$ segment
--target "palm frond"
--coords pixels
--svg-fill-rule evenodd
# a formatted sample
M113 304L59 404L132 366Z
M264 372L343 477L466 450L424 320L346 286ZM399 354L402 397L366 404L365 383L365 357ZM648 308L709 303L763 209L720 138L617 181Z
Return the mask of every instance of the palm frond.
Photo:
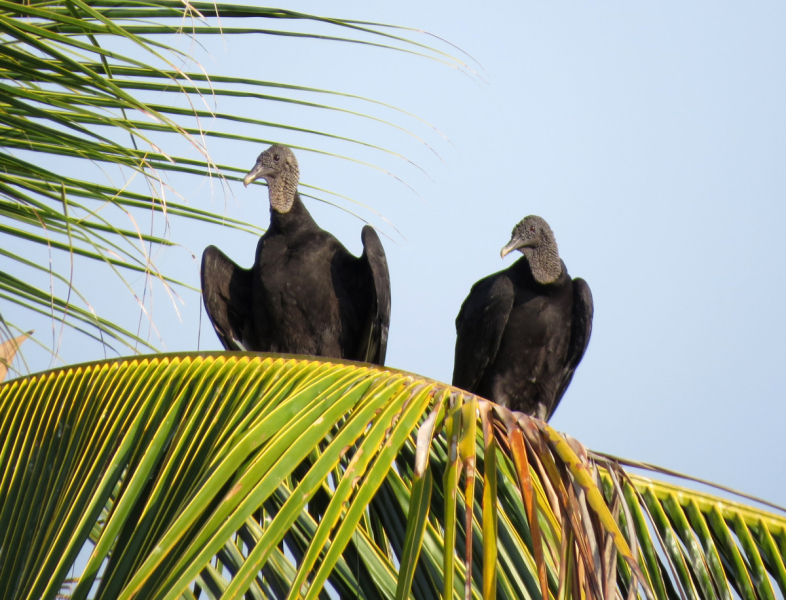
M627 473L613 462L596 463L578 442L529 417L511 412L449 386L411 374L361 364L256 354L209 353L140 357L77 366L10 381L0 386L0 584L4 598L53 598L63 588L84 547L90 556L77 570L71 598L174 598L185 597L324 598L327 588L342 598L637 598L766 599L785 591L786 517Z

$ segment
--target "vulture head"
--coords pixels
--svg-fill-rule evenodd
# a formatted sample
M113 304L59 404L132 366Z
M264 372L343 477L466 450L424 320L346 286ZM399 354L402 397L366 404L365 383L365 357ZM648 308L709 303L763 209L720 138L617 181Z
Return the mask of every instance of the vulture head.
M556 241L553 233L547 222L539 216L531 215L526 217L514 227L510 242L502 248L500 254L502 258L514 250L518 250L526 257L535 280L539 283L544 284L552 283L558 279L562 269Z
M288 147L278 144L274 144L259 155L254 167L244 178L244 185L247 186L256 179L264 178L268 184L269 192L270 207L280 213L287 213L291 208L296 195L299 178L299 168L294 153Z

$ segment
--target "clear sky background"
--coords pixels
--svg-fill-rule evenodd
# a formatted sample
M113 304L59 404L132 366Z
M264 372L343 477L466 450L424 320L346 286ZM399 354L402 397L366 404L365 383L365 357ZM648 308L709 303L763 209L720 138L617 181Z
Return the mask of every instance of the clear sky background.
M331 42L278 39L251 35L210 45L200 58L211 73L240 75L350 92L396 105L436 126L450 141L415 119L350 101L334 103L392 120L423 138L445 161L417 140L395 129L325 111L298 109L264 101L247 104L258 118L325 130L374 143L404 154L428 172L429 178L403 160L353 145L263 128L247 129L249 135L341 153L389 169L415 189L417 194L386 173L314 153L298 151L303 182L344 194L383 214L399 231L361 206L356 212L382 229L391 275L393 302L387 364L447 382L451 381L456 313L474 281L513 263L498 256L516 222L531 213L549 221L570 274L587 279L595 300L595 321L589 349L551 423L593 449L650 462L725 484L785 505L783 432L786 421L786 327L783 226L786 214L786 6L781 2L408 2L293 2L285 7L306 12L412 26L445 38L476 58L483 70L467 59L487 82L428 59ZM197 286L200 253L208 243L217 245L244 267L253 263L255 236L172 220L171 237L185 246L157 254L159 267ZM154 317L168 350L221 349L204 313L199 335L200 297L183 291L180 321L160 288L155 297ZM181 190L193 206L216 210L264 226L269 218L265 187L231 184L232 198L212 193L206 182L190 182ZM81 280L97 306L135 330L139 314L123 287L89 266ZM361 252L361 220L309 199L311 214L355 253ZM249 169L264 145L210 143L217 161ZM67 333L61 350L69 363L104 357L101 348ZM49 360L32 348L27 358L31 371L47 368ZM336 34L328 28L299 23L282 27ZM221 99L218 110L230 111L234 105Z

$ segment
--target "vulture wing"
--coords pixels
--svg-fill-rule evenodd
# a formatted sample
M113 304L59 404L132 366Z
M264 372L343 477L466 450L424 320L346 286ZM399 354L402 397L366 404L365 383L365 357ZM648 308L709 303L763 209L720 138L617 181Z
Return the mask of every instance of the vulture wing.
M550 409L547 420L551 417L570 383L576 368L582 359L588 345L591 336L594 307L591 291L586 281L580 278L576 278L572 280L573 288L573 307L572 312L571 335L565 365L562 371L554 402Z
M479 385L486 369L495 359L514 302L515 292L513 284L507 276L497 274L480 280L474 285L464 302L456 319L457 336L452 385L474 393Z
M363 328L358 350L357 360L376 364L383 366L385 361L390 319L391 301L390 278L384 249L376 232L372 227L367 225L362 230L361 236L364 247L363 253L359 259L369 274L368 280L364 283L366 288L370 288L370 292L364 295L370 299L370 305Z
M252 271L241 268L216 247L211 245L203 252L201 272L202 295L206 311L223 346L228 350L253 350L245 340L245 332L253 331L252 310Z

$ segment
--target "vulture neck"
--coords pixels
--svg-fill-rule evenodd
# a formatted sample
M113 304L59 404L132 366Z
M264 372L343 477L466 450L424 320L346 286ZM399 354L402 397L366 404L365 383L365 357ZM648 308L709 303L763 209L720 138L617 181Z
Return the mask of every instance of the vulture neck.
M279 232L285 235L293 234L300 231L318 229L318 226L310 214L301 200L299 194L295 193L294 200L288 212L284 213L280 213L271 207L270 210L271 215L270 224L270 231Z
M557 248L556 243L541 245L535 248L524 248L522 252L524 254L530 270L536 282L542 285L554 283L560 276L562 272L562 265Z

